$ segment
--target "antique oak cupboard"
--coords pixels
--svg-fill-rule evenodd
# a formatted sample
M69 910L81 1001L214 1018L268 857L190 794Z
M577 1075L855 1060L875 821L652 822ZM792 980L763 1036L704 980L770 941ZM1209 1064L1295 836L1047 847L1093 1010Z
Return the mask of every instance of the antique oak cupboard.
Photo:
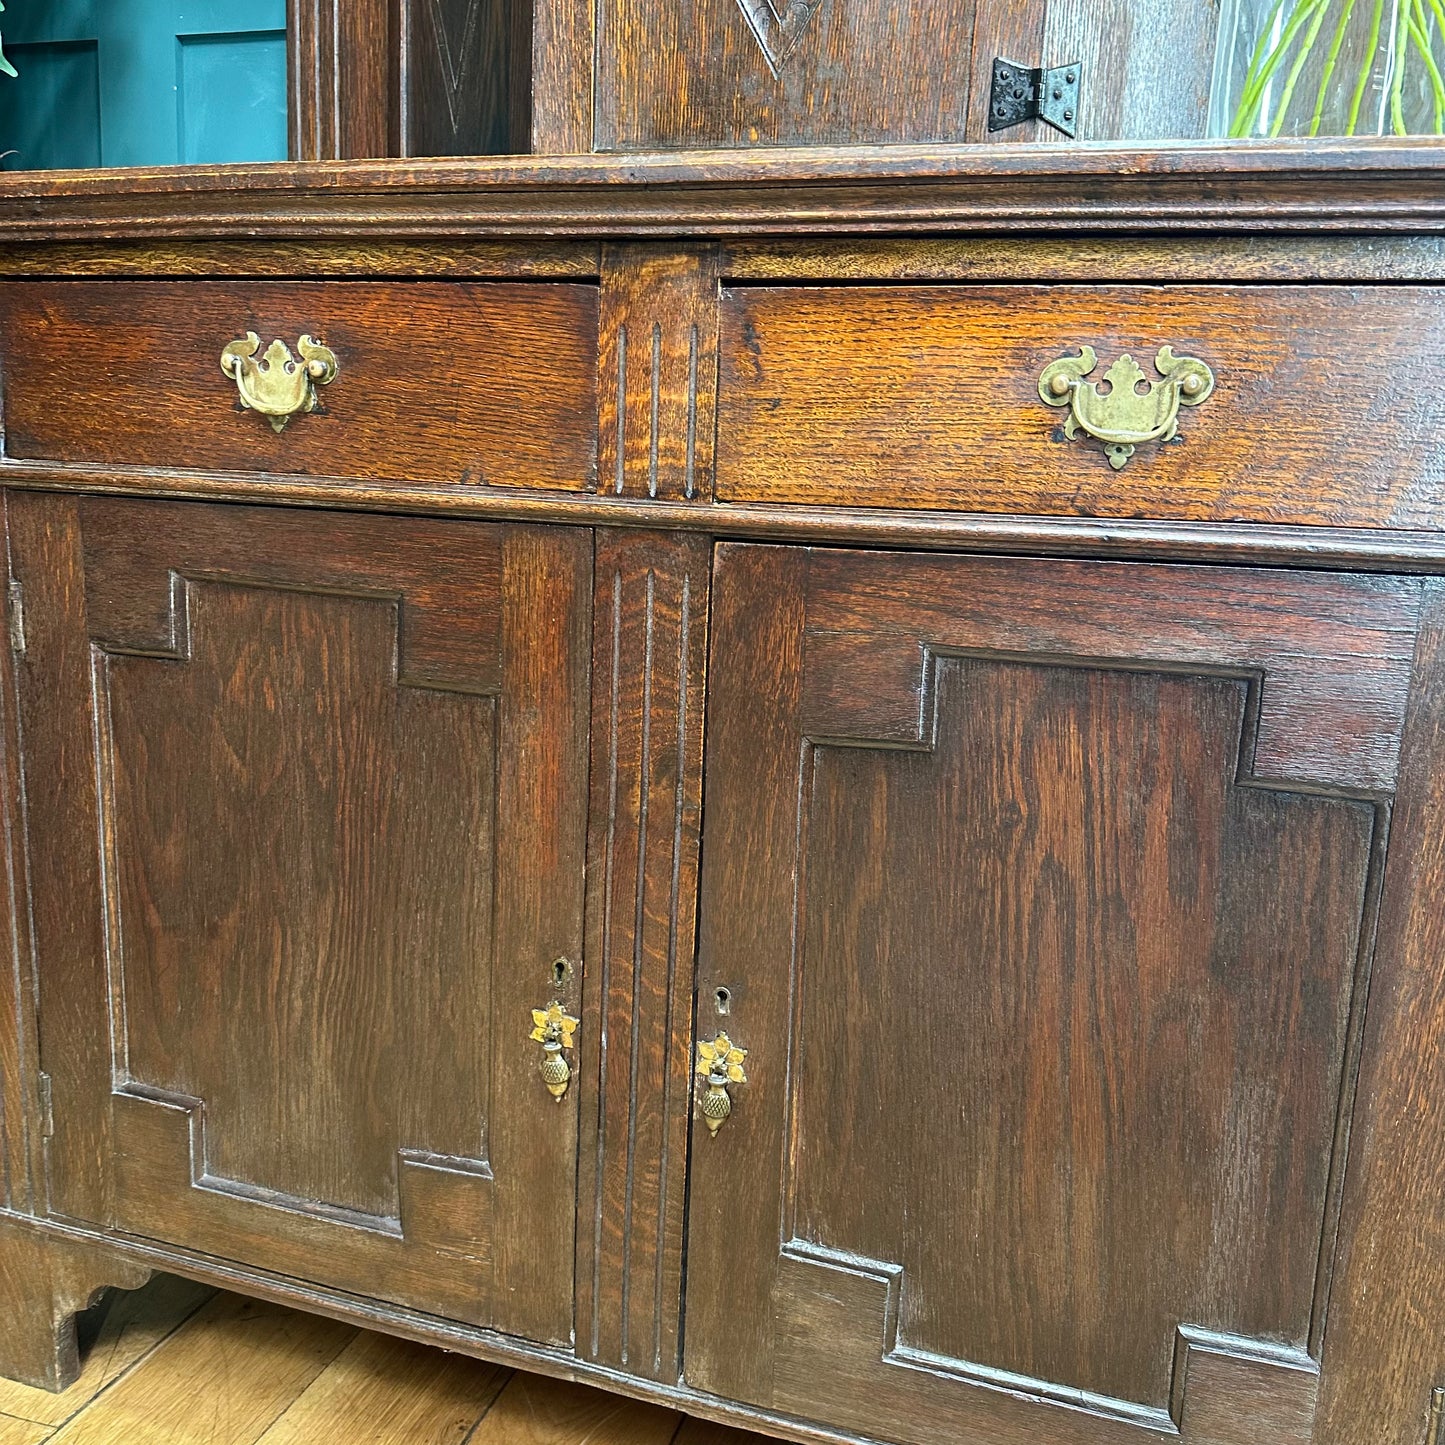
M1277 149L964 147L322 163L247 170L15 177L0 195L0 359L8 644L0 657L5 954L0 980L0 1374L57 1387L76 1369L75 1311L163 1269L800 1440L932 1445L1439 1445L1445 1367L1445 151L1385 142Z

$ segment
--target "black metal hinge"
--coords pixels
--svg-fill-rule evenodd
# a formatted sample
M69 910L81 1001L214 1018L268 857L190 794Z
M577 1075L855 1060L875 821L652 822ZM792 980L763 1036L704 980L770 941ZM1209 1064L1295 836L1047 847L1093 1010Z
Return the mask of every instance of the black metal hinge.
M994 132L1031 120L1041 120L1072 139L1076 134L1081 84L1081 65L1077 63L1051 69L1029 68L995 57L990 95L988 130Z

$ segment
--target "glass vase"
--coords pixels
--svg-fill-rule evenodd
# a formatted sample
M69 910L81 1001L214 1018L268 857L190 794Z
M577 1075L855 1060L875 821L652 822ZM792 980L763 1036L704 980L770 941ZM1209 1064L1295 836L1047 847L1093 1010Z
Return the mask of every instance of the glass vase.
M1219 137L1338 136L1398 134L1442 134L1445 123L1445 0L1223 0L1211 99L1210 134Z

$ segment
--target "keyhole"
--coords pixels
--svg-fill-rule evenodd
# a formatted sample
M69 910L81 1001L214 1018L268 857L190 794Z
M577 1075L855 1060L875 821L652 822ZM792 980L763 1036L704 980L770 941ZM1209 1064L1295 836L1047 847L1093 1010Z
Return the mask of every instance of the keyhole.
M554 985L560 989L566 982L570 966L565 958L559 958L552 964L552 970Z
M717 1012L721 1015L727 1015L730 1011L732 998L730 990L725 987L719 987L715 993L715 1001Z

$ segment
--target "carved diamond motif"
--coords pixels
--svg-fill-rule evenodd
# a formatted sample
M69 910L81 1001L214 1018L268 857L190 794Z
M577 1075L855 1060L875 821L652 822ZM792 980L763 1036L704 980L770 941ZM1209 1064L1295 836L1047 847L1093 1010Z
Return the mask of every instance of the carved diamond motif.
M476 42L481 10L480 0L468 0L459 40L450 31L447 22L448 8L439 0L429 0L433 32L445 86L449 117L454 134L461 128L461 96L476 59Z
M822 0L737 0L774 76L778 77L797 47L809 25L822 4Z

